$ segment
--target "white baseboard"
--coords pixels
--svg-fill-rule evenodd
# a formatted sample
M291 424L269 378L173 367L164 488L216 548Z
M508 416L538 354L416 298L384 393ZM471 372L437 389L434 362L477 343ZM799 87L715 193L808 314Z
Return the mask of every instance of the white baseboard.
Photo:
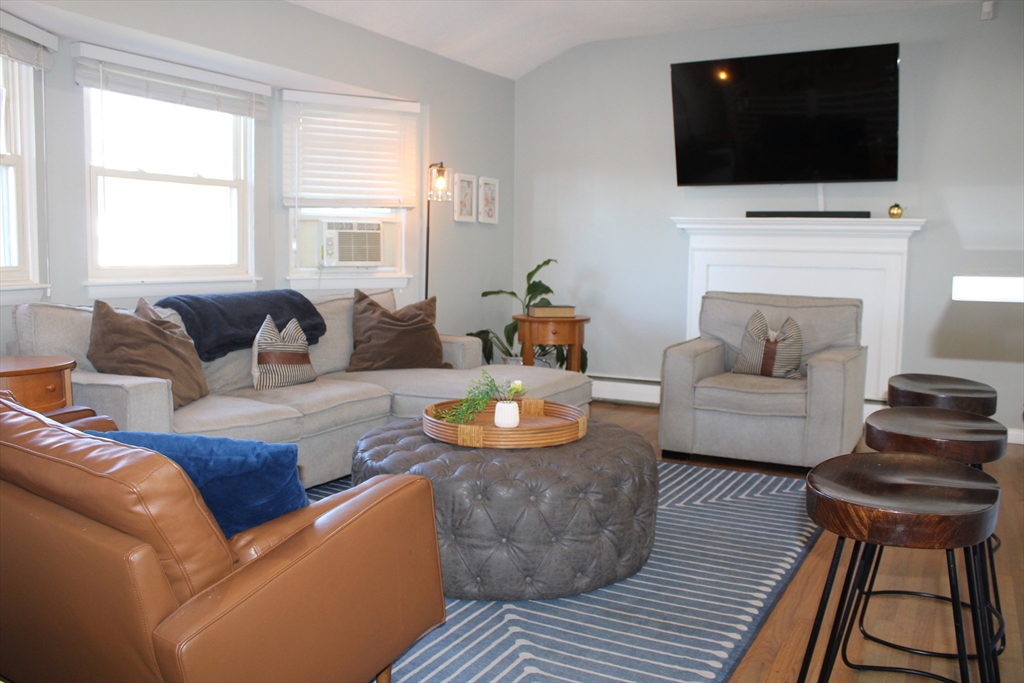
M592 396L594 400L602 400L614 402L656 406L660 405L660 384L656 382L631 380L620 380L612 378L599 378L593 377Z
M592 399L623 403L656 406L660 405L660 383L650 380L632 380L627 378L593 377ZM1008 428L1008 442L1012 444L1024 445L1024 429L1016 428ZM881 402L865 402L863 414L865 418L872 413L887 406Z

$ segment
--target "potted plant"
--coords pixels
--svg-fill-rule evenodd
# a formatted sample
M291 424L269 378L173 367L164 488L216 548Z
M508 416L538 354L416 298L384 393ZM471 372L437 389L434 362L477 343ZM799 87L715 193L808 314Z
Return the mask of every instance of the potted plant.
M546 259L527 274L525 294L521 297L514 291L500 290L483 291L482 297L501 295L511 296L521 303L522 314L527 315L531 305L552 305L547 295L553 294L553 290L539 279L535 279L538 272L551 263L557 263L556 259ZM482 340L484 360L488 363L493 362L495 347L506 358L519 357L515 350L519 324L517 320L513 320L503 328L503 336L488 329L467 333ZM564 368L567 360L565 346L545 346L537 345L535 349L535 358L549 357L553 351L558 368ZM585 372L588 364L587 353L584 347L581 351L581 371Z
M481 370L482 376L480 380L472 380L466 397L446 410L438 413L437 418L449 423L464 424L471 423L479 413L483 412L492 401L496 401L495 412L495 426L509 428L517 426L519 422L519 406L514 400L515 396L523 392L524 388L521 381L505 379L499 384L486 370Z

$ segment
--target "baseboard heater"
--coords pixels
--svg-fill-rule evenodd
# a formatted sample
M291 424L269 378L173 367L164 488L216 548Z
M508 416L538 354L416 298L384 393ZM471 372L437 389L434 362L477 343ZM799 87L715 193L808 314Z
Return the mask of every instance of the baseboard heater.
M751 218L826 218L867 219L871 218L871 211L758 211L746 211L746 217Z

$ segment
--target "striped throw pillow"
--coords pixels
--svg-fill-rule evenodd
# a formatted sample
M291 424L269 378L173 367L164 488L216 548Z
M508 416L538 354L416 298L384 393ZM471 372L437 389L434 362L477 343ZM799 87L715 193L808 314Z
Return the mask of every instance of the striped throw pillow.
M311 382L317 378L309 357L307 339L297 320L293 318L280 333L274 323L272 317L268 315L256 336L253 346L252 361L253 388L260 390Z
M748 321L741 343L740 354L731 372L781 378L801 378L800 366L802 354L802 335L799 325L791 317L786 319L778 332L770 330L767 320L761 311L757 310Z

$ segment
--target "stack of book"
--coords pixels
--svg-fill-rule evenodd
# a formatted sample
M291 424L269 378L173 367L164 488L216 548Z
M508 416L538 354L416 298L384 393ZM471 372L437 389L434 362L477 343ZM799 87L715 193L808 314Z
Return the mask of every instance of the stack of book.
M575 305L533 305L528 308L528 315L532 317L545 318L570 318L575 317Z

